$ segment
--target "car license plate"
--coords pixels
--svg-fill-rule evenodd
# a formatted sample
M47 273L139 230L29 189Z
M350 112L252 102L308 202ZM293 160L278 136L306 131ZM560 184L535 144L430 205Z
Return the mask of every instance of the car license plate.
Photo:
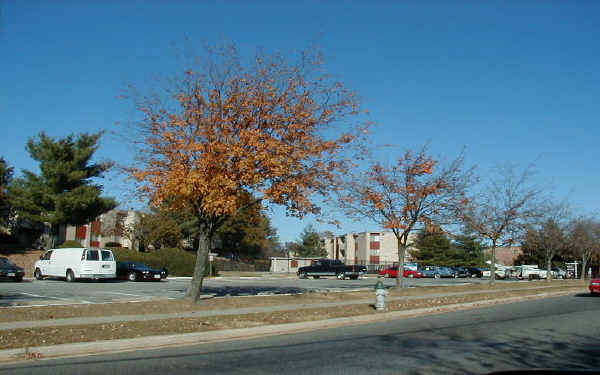
M7 276L12 277L16 276L15 275L15 273L8 273Z
M155 274L154 277L156 279L160 279L161 276L159 274Z

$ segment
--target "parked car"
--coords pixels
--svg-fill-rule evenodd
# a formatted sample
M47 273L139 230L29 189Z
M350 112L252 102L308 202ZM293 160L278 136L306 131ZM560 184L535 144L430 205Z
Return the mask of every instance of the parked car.
M595 278L597 279L592 279L590 283L589 288L591 295L600 295L600 278Z
M161 269L153 269L144 263L127 261L118 261L117 264L117 278L121 279L125 279L131 281L144 281L142 280L160 281L168 276L168 272L165 268Z
M537 265L522 265L513 267L514 276L520 279L530 279L528 280L537 279L547 279L547 271L538 268Z
M22 281L24 274L24 269L12 263L9 259L4 257L0 257L0 278L5 279L9 279L18 282Z
M379 272L379 276L382 276L386 278L397 278L398 274L398 271L399 267L397 266L395 267L390 267L386 269ZM405 268L403 272L404 277L407 278L420 278L424 277L422 273L421 272L417 270L417 271Z
M452 267L452 270L455 271L457 277L461 277L459 278L466 277L470 277L470 274L467 268L461 267Z
M108 249L90 248L60 248L46 251L34 265L34 277L38 280L48 277L52 277L65 278L69 283L78 279L112 279L116 278L116 262L112 252Z
M468 267L467 270L470 276L470 277L475 278L475 277L480 278L483 276L484 269L476 267Z
M424 277L440 278L445 277L457 277L457 275L455 271L448 267L430 266L425 266L420 270L422 273Z
M556 274L553 274L553 277L555 277L559 279L564 279L568 278L568 274L566 270L561 268L552 268L552 271Z
M510 277L511 273L512 272L502 269L496 269L495 272L495 279L505 279L509 277ZM483 277L491 277L491 273L490 269L483 269L482 276Z
M344 279L348 277L352 279L356 279L367 272L367 267L360 265L345 265L341 260L325 259L314 260L312 265L299 268L297 272L299 278L306 279L309 275L316 279L322 276L335 276L339 279Z

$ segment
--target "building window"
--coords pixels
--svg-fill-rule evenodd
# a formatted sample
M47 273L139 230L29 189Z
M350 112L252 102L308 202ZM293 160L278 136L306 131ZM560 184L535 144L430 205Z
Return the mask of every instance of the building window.
M370 250L379 250L380 248L380 242L370 242Z
M370 264L379 264L379 256L372 256L374 255L370 256Z

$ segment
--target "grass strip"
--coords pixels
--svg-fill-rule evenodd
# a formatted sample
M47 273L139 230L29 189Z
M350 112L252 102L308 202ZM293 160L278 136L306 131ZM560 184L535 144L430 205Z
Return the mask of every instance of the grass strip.
M213 316L198 318L163 319L147 321L119 322L103 324L37 328L33 329L17 329L0 331L0 349L10 349L37 346L45 346L58 344L132 338L150 336L253 327L275 324L279 324L375 314L372 304L365 303L324 309L302 309L298 310L223 316ZM474 294L444 297L436 297L394 301L388 304L388 311L403 311L429 307L441 307L450 305L512 297L536 296L542 293L555 292L575 292L579 290L572 287L559 288L521 289L521 290L485 292Z

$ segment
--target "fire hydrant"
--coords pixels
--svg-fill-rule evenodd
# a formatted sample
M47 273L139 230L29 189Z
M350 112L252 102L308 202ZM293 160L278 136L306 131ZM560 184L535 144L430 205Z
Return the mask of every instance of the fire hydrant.
M376 311L385 311L385 297L388 293L388 292L385 288L381 280L379 280L376 285L375 287L376 301L375 305Z

